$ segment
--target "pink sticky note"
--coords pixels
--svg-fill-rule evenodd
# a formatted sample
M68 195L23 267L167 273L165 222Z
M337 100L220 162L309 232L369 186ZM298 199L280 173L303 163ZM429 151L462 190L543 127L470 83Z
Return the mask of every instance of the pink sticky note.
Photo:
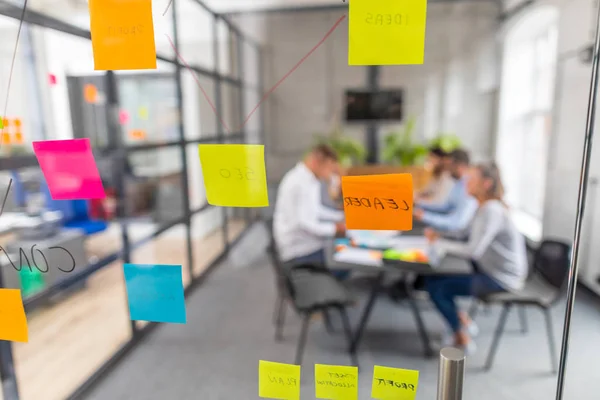
M53 200L94 199L98 199L106 197L99 173L91 149L90 140L86 139L81 139L34 141L33 148L47 183Z
M121 125L125 125L128 123L129 119L129 114L127 111L123 110L122 109L119 113L119 121Z

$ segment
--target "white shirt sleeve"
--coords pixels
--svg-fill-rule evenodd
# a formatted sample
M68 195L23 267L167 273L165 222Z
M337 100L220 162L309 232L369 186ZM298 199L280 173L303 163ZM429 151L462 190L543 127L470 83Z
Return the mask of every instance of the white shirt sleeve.
M322 216L321 212L325 207L321 204L320 191L320 185L309 185L308 187L304 187L297 191L298 200L297 200L299 215L299 225L305 230L317 236L328 237L334 236L336 231L335 223L331 222L325 222L320 220Z

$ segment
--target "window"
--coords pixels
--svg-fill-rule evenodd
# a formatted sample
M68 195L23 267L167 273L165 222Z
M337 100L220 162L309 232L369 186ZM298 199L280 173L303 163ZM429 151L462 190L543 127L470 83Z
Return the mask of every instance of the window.
M510 29L505 39L501 89L500 112L496 158L502 172L506 191L506 200L515 211L515 216L522 216L529 221L526 234L535 240L541 237L541 222L543 215L548 146L551 124L557 51L557 11L552 7L544 7L532 11Z

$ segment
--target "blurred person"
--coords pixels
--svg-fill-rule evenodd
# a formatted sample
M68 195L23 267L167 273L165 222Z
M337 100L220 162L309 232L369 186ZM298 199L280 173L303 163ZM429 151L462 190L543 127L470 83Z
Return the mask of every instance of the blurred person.
M451 344L466 349L469 354L475 350L469 329L472 324L466 312L459 312L455 303L455 296L482 296L496 292L517 291L523 289L528 273L528 265L525 240L512 221L506 205L502 200L504 191L499 171L495 163L477 165L469 170L467 182L467 192L476 199L478 206L472 225L468 241L459 241L441 238L439 233L432 229L427 229L425 235L429 243L429 251L432 265L436 265L446 255L456 256L470 260L474 269L473 274L464 276L434 276L425 278L425 287L432 301L447 323L452 333Z
M324 247L325 239L344 234L346 229L343 220L344 216L342 211L325 207L322 202L321 191L323 181L328 182L339 167L337 155L333 149L326 145L317 145L292 169L286 173L279 186L274 214L274 236L282 261L296 264L303 263L325 266L326 260ZM346 274L338 274L340 278Z
M416 196L416 201L429 201L435 203L440 203L445 201L448 197L454 185L455 181L446 166L449 156L441 147L435 146L430 148L425 165L425 168L432 173L431 179L427 186L418 192Z
M450 168L450 174L456 180L449 194L445 200L441 202L425 201L419 201L415 203L415 208L414 215L415 219L439 231L464 231L469 225L477 209L477 201L467 193L466 186L466 173L469 169L470 160L467 152L461 149L457 149L450 153L449 158L451 159Z

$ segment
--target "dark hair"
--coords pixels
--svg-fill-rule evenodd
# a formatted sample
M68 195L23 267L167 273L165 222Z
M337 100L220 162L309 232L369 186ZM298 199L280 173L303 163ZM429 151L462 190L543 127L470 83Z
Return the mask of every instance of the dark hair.
M443 149L439 146L431 146L433 147L429 148L429 153L441 158L444 157L448 156L448 153Z
M324 159L328 159L334 161L338 161L338 156L336 151L330 146L326 144L319 144L314 147L313 148L311 152L320 158Z
M501 178L500 171L498 167L495 162L490 162L488 163L477 164L476 168L481 174L483 178L491 180L492 184L487 194L490 199L495 199L500 201L504 204L503 200L504 192L504 187Z
M456 149L449 154L449 155L453 163L458 164L468 165L470 164L470 160L469 153L466 151L462 149Z

